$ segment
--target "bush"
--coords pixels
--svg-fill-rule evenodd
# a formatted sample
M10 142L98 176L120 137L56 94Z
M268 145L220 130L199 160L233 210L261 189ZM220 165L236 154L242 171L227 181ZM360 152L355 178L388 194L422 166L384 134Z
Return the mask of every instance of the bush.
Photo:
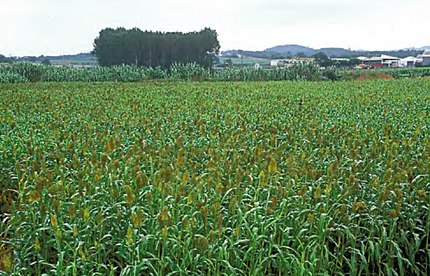
M341 79L342 75L339 70L339 69L333 66L331 66L324 69L322 74L324 79L327 80L336 81Z

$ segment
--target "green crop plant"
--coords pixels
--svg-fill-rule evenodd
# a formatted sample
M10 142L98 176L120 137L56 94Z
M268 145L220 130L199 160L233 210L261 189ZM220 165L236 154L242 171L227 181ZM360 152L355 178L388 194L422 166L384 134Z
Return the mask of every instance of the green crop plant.
M185 64L179 63L175 63L171 66L170 71L170 77L177 80L186 80L190 81L191 80L198 81L207 80L209 77L209 71L203 67L198 64L194 63L189 63Z
M334 67L322 68L318 67L315 63L310 63L296 64L290 67L261 68L257 69L253 67L229 67L221 69L208 70L195 63L186 64L176 63L172 65L169 69L145 67L138 67L129 65L106 67L77 68L64 66L48 66L39 64L23 63L13 63L11 64L0 64L0 83L45 82L141 82L149 80L157 80L161 79L189 81L281 81L289 80L292 81L304 81L343 80L360 79L361 76L367 79L392 78L417 78L428 77L430 74L430 68L414 68L366 70L353 70L339 69Z
M0 64L0 83L35 82L142 82L148 80L161 79L191 81L261 81L278 80L307 81L317 81L326 80L328 75L333 75L332 69L321 69L315 63L299 64L286 68L257 69L250 67L217 69L212 71L206 69L195 63L184 64L178 63L173 64L169 69L130 66L129 65L106 67L77 68L64 66L48 66L39 64L23 63L15 63L11 64Z
M430 79L341 82L200 82L94 83L46 83L0 84L0 274L26 275L301 275L429 275L430 195ZM289 72L278 68L278 74Z

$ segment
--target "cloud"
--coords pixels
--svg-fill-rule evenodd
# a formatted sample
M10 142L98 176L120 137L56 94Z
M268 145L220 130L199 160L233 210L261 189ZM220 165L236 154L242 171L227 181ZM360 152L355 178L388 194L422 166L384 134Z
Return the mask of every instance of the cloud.
M29 55L77 53L91 51L94 38L102 28L122 26L128 28L137 27L144 30L179 31L193 31L207 26L217 30L223 50L237 48L259 50L279 44L302 44L314 47L332 46L374 49L386 49L425 45L430 43L425 35L430 22L430 18L426 12L430 7L428 0L363 0L359 1L355 0L238 0L234 1L222 0L215 1L191 0L124 0L120 1L106 0L2 0L0 22L0 53L8 55Z

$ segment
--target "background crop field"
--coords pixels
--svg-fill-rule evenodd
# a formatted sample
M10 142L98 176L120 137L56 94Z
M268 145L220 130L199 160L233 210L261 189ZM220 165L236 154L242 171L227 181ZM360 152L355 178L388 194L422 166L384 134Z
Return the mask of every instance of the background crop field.
M140 83L66 84L52 83L0 85L0 270L22 274L107 275L129 274L152 275L259 275L376 274L425 274L429 273L430 193L430 79L322 83L300 82L194 83L168 82Z

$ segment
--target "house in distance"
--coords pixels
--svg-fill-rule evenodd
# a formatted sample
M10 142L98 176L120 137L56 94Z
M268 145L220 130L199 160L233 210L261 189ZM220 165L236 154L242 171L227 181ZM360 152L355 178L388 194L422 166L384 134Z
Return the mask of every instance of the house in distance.
M430 50L426 50L421 56L422 62L421 60L421 65L424 66L430 66Z
M400 58L386 55L380 55L382 56L373 57L367 58L369 57L358 57L358 61L359 59L366 67L371 68L395 68L400 67L401 61L400 63Z

